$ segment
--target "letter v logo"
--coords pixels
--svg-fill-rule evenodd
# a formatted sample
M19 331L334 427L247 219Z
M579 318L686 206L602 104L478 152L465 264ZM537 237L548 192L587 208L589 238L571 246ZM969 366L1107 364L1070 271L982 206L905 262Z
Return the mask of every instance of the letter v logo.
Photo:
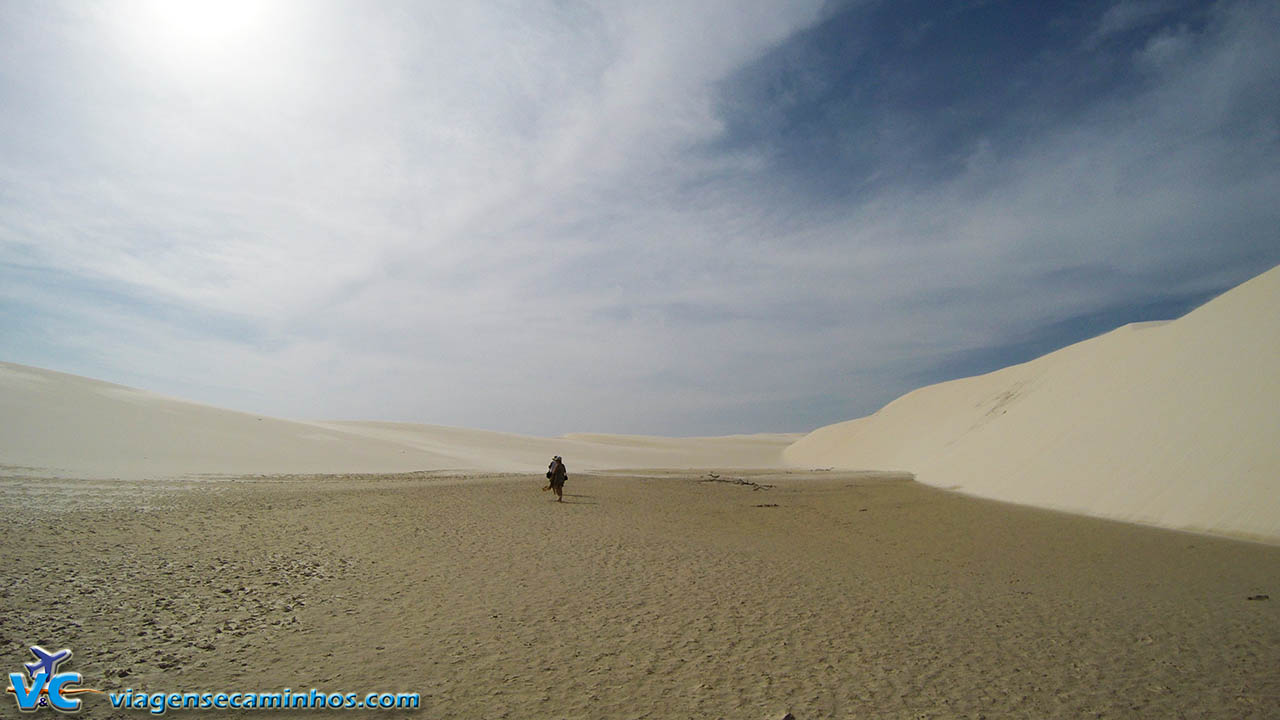
M16 697L19 709L24 712L37 710L39 698L47 680L47 674L42 672L33 677L30 687L26 684L26 680L22 673L10 673L9 677L12 690Z

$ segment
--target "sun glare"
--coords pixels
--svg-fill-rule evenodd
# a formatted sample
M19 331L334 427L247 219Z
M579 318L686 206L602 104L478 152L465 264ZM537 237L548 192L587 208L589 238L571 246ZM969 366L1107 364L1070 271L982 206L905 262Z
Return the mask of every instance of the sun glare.
M267 16L271 4L252 0L148 0L133 7L137 10L121 18L139 48L149 48L176 72L210 71L221 67L220 73L238 65L245 55L258 52L269 23Z
M194 44L206 49L215 49L236 44L260 28L263 12L263 3L250 0L161 0L151 4L149 9L155 23L153 31L164 36L172 42L183 44Z
M296 40L293 33L280 33L284 21L280 3L261 0L138 0L106 8L107 16L117 29L124 52L156 77L169 77L193 87L213 87L224 82L243 88L279 71L289 50Z

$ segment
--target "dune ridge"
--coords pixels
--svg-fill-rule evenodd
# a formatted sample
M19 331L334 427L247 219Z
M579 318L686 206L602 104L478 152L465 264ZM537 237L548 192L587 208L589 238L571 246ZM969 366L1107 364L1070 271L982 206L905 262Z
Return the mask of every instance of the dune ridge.
M570 472L633 467L781 467L781 451L800 435L770 434L716 438L666 438L614 435L589 435L552 438L408 423L336 421L293 421L217 408L92 379L33 367L0 362L0 473L93 478L161 478L198 475L409 472L423 470L454 470L500 472L537 472L553 453L571 459Z
M1164 527L1280 542L1280 375L1280 270L1279 266L1240 285L1172 322L1131 324L1025 363L986 374L932 385L904 395L872 415L819 428L783 451L786 460L796 465L910 471L921 482L987 498Z

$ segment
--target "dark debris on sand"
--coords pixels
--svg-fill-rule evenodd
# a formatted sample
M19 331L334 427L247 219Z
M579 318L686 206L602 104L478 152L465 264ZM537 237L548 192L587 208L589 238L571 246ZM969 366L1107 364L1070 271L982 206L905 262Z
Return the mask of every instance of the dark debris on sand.
M699 479L699 482L715 482L746 486L752 487L752 491L770 489L774 487L773 485L757 483L743 478L727 477L723 477L710 471L707 475Z

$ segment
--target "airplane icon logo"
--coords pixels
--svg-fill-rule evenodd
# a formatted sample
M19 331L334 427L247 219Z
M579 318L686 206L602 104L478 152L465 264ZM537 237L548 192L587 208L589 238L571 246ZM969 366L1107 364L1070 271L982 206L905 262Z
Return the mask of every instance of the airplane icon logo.
M29 675L33 680L42 672L50 678L56 675L58 666L70 658L72 653L71 649L63 649L52 653L38 646L31 646L31 652L38 658L37 662L24 664Z

